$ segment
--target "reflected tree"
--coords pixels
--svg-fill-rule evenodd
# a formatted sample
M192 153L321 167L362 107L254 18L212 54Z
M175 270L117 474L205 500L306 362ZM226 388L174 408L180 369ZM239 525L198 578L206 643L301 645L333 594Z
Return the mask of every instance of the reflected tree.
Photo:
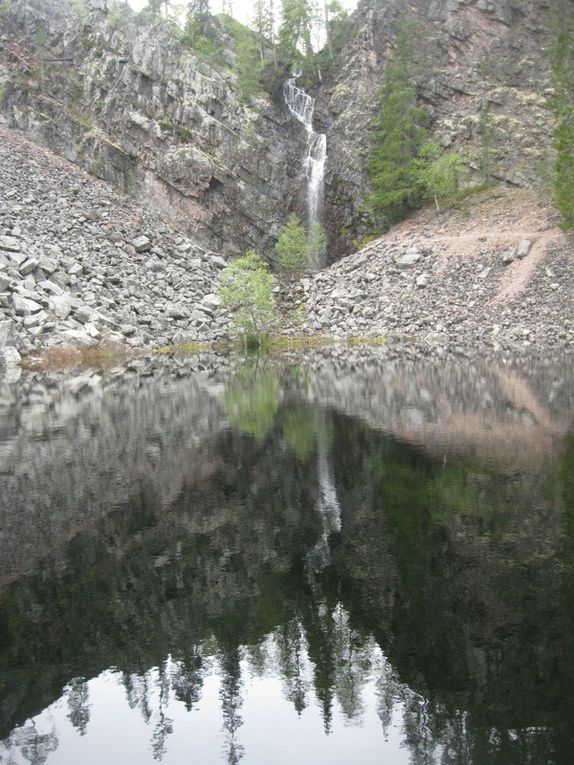
M68 718L72 724L78 731L84 737L90 717L89 700L89 692L88 685L83 677L71 679L67 689L67 702L69 710Z
M241 657L239 648L234 647L226 650L219 657L220 674L221 678L220 698L223 720L223 726L226 738L225 751L228 765L237 765L243 757L245 751L237 738L237 731L243 722L240 713L242 704L241 687Z

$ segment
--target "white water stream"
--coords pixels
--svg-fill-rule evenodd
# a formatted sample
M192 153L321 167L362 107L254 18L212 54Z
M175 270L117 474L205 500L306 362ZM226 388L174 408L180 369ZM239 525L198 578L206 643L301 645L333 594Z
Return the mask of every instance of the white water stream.
M324 191L324 178L327 155L327 147L326 136L313 130L314 99L301 88L296 85L296 80L302 73L298 72L284 84L284 99L292 115L305 126L307 133L307 153L304 168L307 185L307 223L309 232L315 223L321 223ZM317 262L312 265L320 268L324 263Z

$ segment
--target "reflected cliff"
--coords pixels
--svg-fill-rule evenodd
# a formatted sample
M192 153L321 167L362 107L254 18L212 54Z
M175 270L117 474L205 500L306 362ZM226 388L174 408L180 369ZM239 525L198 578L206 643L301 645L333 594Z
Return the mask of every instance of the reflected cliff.
M111 380L90 376L55 382L34 378L0 391L0 760L9 762L58 763L123 759L129 742L131 761L260 763L306 757L322 764L359 755L362 762L508 764L570 762L574 739L574 435L574 376L562 367L483 369L469 366L393 365L369 357L353 365L327 353L283 367L261 362L232 369L206 359L187 370L182 362L133 369ZM123 724L107 741L117 719Z

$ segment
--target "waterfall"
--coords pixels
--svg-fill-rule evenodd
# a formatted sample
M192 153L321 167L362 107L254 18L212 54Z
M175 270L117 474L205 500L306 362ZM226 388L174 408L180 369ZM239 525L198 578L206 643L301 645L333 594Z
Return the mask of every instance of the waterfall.
M296 81L302 72L296 72L284 85L284 98L291 114L306 127L307 135L307 152L304 166L307 189L306 201L307 205L307 223L309 232L314 224L321 223L324 188L324 175L327 156L327 147L326 136L313 130L314 99L301 88L296 85ZM314 262L315 267L321 267L324 263Z

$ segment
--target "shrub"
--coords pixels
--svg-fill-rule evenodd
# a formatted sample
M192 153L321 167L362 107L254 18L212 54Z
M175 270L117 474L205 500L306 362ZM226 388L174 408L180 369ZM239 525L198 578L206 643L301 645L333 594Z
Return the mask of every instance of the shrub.
M428 141L421 149L420 170L420 181L425 190L425 195L435 201L436 206L440 211L439 199L445 199L454 196L458 190L459 182L463 167L461 158L458 154L450 152L444 153L438 145Z
M218 292L225 306L233 315L233 324L236 332L241 336L246 349L251 345L261 345L277 321L277 310L273 292L273 281L267 265L255 252L248 252L245 256L235 260L224 269L221 276Z
M315 222L307 233L304 226L295 214L291 214L280 234L275 247L278 263L283 270L292 273L299 273L305 270L311 264L318 265L322 262L326 249L326 239L324 230L320 223Z

